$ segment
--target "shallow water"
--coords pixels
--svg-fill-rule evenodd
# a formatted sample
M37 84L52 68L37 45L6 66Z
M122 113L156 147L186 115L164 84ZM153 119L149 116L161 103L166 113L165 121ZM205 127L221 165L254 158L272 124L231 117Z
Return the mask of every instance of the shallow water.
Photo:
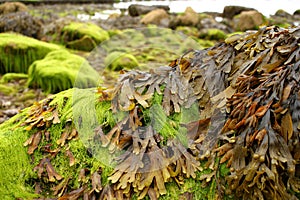
M292 14L295 10L300 9L299 0L181 0L173 1L167 0L165 1L134 1L126 2L114 3L114 7L120 9L124 9L128 8L132 4L155 5L168 5L170 8L170 12L184 12L186 7L190 6L197 12L223 12L223 8L228 5L235 5L249 7L257 9L258 11L262 13L266 16L273 15L278 9L282 9Z

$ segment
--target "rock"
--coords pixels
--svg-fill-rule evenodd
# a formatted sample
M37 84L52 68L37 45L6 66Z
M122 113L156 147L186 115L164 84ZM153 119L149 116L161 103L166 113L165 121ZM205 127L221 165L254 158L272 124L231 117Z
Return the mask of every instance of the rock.
M300 15L300 9L298 9L294 11L293 15Z
M4 74L9 72L22 73L27 73L29 67L33 62L37 60L42 59L50 52L54 50L61 49L62 47L57 45L44 42L25 36L19 34L13 33L0 33L0 73Z
M240 6L225 6L223 10L223 12L222 16L225 18L233 19L234 16L239 14L244 11L247 11L254 10L256 9Z
M97 85L98 78L98 74L88 63L85 58L68 52L67 50L59 50L51 52L44 59L36 61L30 66L28 73L28 86L33 87L38 87L42 89L45 93L54 93L74 87L82 88L93 87Z
M132 69L138 66L139 64L136 58L132 55L131 54L122 52L115 51L107 55L104 62L106 67L108 67L110 70L117 71L124 69Z
M285 11L281 9L278 9L275 14L270 16L269 19L269 24L267 25L274 25L282 27L286 27L286 28L294 24L295 21L294 16Z
M0 15L0 32L7 32L11 31L15 32L20 33L27 36L39 39L41 38L42 28L43 25L41 21L37 18L33 16L26 12L18 12L16 13L11 13Z
M207 17L202 18L198 24L197 27L199 30L204 29L218 29L226 33L229 33L233 31L230 27L230 26L225 25L222 21L222 23L218 22L211 16L207 16Z
M78 40L82 39L84 36L88 36L89 37L97 44L99 44L104 41L110 38L108 32L103 29L95 24L91 23L73 22L72 22L67 25L63 27L61 35L62 39L66 44L71 41Z
M122 15L118 18L110 18L106 20L101 20L100 25L101 23L101 27L105 28L107 30L116 29L120 29L135 28L141 27L145 26L140 23L141 17L142 16L134 17L133 17L129 15Z
M191 7L187 7L184 13L182 14L184 15L179 15L178 18L179 21L181 26L196 26L199 22L199 14L194 11Z
M2 14L6 14L11 13L28 11L28 9L26 5L22 3L18 2L6 2L0 5L0 15Z
M187 7L185 11L182 15L171 16L170 22L169 24L169 28L174 29L179 26L194 26L198 25L198 24L200 20L201 19L200 14L196 13L191 7ZM206 16L208 15L204 14L202 15Z
M169 23L169 16L167 12L163 9L157 9L148 13L142 18L140 22L147 25L149 24L153 24L158 25L165 26L167 27Z
M11 117L19 113L19 110L14 108L15 109L10 109L3 111L3 114L9 117Z
M83 36L83 37L77 40L71 41L66 44L66 46L67 48L79 50L84 51L90 51L94 49L97 45L94 40L90 37L86 35Z
M233 20L233 27L235 31L245 31L251 29L258 29L258 27L264 23L264 17L260 12L253 10L251 11L244 11L240 14L236 16L235 17Z
M282 9L280 9L275 12L275 16L286 18L292 18L292 15L291 14L287 12Z
M154 10L159 9L163 9L168 12L170 10L169 6L162 5L148 6L136 4L133 4L128 7L128 9L129 15L134 17L137 16L143 15L148 13Z

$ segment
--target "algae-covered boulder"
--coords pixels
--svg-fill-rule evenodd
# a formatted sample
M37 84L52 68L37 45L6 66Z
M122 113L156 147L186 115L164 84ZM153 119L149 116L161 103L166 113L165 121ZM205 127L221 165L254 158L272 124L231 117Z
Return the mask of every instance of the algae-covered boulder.
M0 73L16 72L17 73L27 73L29 67L33 62L37 60L42 59L51 51L63 48L57 45L44 42L28 37L19 34L11 33L0 33Z
M211 48L192 51L183 55L166 66L161 66L148 72L130 71L123 74L113 88L72 89L59 93L33 105L0 126L0 152L1 162L0 197L11 199L21 198L94 199L197 199L241 199L245 200L268 199L299 199L300 172L299 163L300 85L299 28L283 29L276 27L266 27L259 30L232 36Z
M91 23L73 22L72 22L62 28L62 39L63 41L68 47L80 50L88 50L88 51L92 50L95 46L96 45L110 38L108 32L103 29L95 24ZM80 42L82 46L78 45L74 45L75 40L76 41ZM94 41L92 42L92 44L90 40ZM87 44L84 43L87 42ZM86 39L89 38L91 39Z
M105 66L114 71L118 71L124 69L133 69L133 68L138 66L139 64L136 58L132 55L131 54L117 51L114 51L106 56L104 63L105 61Z
M94 70L83 57L70 53L65 50L58 50L49 53L44 59L36 61L30 66L28 73L28 84L31 88L36 86L42 88L43 91L47 93L54 93L71 88L75 85L75 87L84 88L96 86L99 77L97 71Z

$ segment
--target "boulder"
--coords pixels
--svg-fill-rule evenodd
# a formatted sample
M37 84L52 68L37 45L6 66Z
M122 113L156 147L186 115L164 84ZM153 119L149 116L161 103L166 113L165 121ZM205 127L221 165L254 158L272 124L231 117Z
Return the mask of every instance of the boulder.
M91 23L73 22L72 22L62 28L61 39L63 43L67 44L72 41L81 40L79 39L86 40L83 38L87 36L90 38L94 41L95 44L99 44L104 41L110 38L108 32L103 29L95 24Z
M27 73L29 67L33 62L37 60L42 59L50 52L56 50L63 48L57 45L44 42L25 36L19 34L13 33L0 33L0 73L4 74L10 72L23 73Z
M161 5L156 5L150 6L135 4L133 4L128 7L128 9L129 15L134 17L137 16L143 15L148 13L154 10L159 9L163 9L168 12L170 10L169 6Z
M58 92L74 87L81 88L85 88L92 87L96 86L99 77L97 72L89 65L86 59L80 56L71 53L66 50L59 50L51 52L44 59L36 61L30 66L28 73L28 87L38 87L42 89L45 93L54 93Z
M280 9L276 11L274 15L279 17L288 18L289 19L293 17L291 14L282 9Z
M178 20L180 21L180 25L183 26L196 26L199 22L199 14L192 9L191 7L187 7L184 13L183 14L178 16Z
M108 67L110 70L117 71L124 69L128 69L126 70L132 69L138 66L139 64L136 58L132 55L131 54L117 51L115 51L107 55L104 62L106 67Z
M211 16L207 16L207 17L202 18L198 24L197 27L199 30L204 29L218 29L224 31L225 33L229 33L232 32L232 28L231 30L230 26L225 25L222 21L222 23L215 20L215 18Z
M66 46L67 48L79 50L84 51L92 51L97 45L94 40L90 37L86 35L83 36L83 37L77 40L71 41L66 44Z
M28 9L26 5L20 2L6 2L0 5L0 15L2 14L6 14L11 13L28 11Z
M294 11L293 15L298 15L299 17L300 13L300 9L298 9Z
M276 11L275 14L270 16L268 21L269 21L268 25L274 25L282 27L286 27L286 28L292 25L294 25L294 22L298 20L294 19L294 16L287 12L282 9L280 9Z
M194 26L198 25L199 22L201 18L199 14L194 11L191 7L187 7L185 11L182 15L172 16L169 24L169 28L176 29L176 27L181 26ZM205 16L207 15L205 14L204 14Z
M39 39L42 37L42 30L43 24L39 18L33 16L27 12L18 12L16 13L12 13L4 14L0 15L0 32L7 32L11 31L15 32L20 33L27 36Z
M222 16L225 18L233 19L234 16L239 14L244 11L247 11L254 10L256 9L240 6L225 6L223 10L223 12Z
M147 25L149 24L153 24L158 25L165 26L167 27L169 23L169 16L167 12L163 9L157 9L148 13L142 18L140 22Z
M244 11L240 14L236 16L235 17L233 20L233 27L235 31L245 31L251 29L258 29L260 25L261 25L265 22L264 17L260 12L253 10L249 11Z

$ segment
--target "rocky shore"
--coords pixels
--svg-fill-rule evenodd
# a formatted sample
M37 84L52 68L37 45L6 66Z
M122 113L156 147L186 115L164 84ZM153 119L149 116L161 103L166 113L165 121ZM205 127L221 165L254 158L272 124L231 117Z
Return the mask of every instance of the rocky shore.
M54 5L46 4L36 5L24 4L17 2L13 3L4 3L0 5L0 39L13 42L0 42L0 57L1 75L0 94L1 98L0 107L0 123L8 119L22 109L50 94L72 87L76 78L60 74L61 80L55 80L63 83L71 82L63 87L51 86L44 82L48 76L33 69L38 65L34 61L46 58L46 54L53 51L53 46L49 50L49 45L56 45L55 49L63 49L76 55L89 62L90 67L97 71L105 86L113 85L120 70L136 68L142 70L148 70L163 63L167 64L180 55L190 49L203 49L224 40L228 35L249 30L255 30L262 26L269 26L274 25L282 27L298 26L300 19L300 11L296 10L293 14L288 13L283 10L279 10L270 17L266 17L255 9L238 6L225 6L223 13L196 13L191 7L187 7L184 13L169 13L169 6L155 6L131 5L128 9L112 14L108 12L114 10L111 4L62 4ZM17 36L11 33L16 33L29 38L13 39ZM58 68L54 66L51 70L57 70ZM35 47L36 42L41 47ZM83 66L79 61L78 66ZM38 78L33 81L33 77Z

